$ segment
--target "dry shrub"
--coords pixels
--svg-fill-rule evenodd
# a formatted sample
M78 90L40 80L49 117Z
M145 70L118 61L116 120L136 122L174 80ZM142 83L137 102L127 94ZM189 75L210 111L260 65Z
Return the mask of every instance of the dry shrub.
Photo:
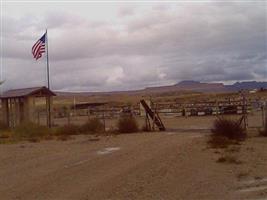
M3 132L1 132L0 135L0 139L7 139L11 137L11 132L5 131Z
M49 128L45 126L41 126L31 122L26 122L28 123L23 123L14 128L14 137L18 139L35 140L37 140L37 138L41 138L46 136L47 135L51 134L50 130Z
M86 123L80 127L80 132L83 133L87 134L90 133L97 133L105 131L104 129L104 125L101 121L101 120L97 118L93 118L91 119Z
M235 120L223 118L219 118L214 121L214 122L212 130L211 130L214 135L219 136L223 136L228 138L229 139L236 140L240 141L245 139L247 135L246 136L246 131L242 126L239 121L240 120Z
M121 116L117 124L118 129L119 133L131 133L138 132L138 125L135 118L132 116Z
M211 148L225 148L229 146L230 145L239 144L239 141L245 140L246 136L246 132L243 128L239 121L240 120L234 120L223 118L219 118L214 121L214 122L212 130L211 130L213 134L211 135L209 141L208 139L208 144L209 144Z
M58 135L76 135L80 133L80 126L72 124L67 124L69 125L65 125L61 127L60 127L57 129L55 134Z

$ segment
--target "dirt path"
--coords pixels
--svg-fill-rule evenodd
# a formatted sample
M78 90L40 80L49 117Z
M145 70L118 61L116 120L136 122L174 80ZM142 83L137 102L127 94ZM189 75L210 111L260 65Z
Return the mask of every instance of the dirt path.
M222 166L215 162L210 156L217 156L205 148L205 135L197 133L153 133L143 134L122 135L115 137L104 137L94 142L88 140L88 136L80 136L75 139L64 142L60 141L47 141L35 144L29 143L10 145L0 145L0 189L1 199L36 199L40 200L45 199L59 200L74 199L194 199L235 199L241 196L236 191L236 177L231 166Z

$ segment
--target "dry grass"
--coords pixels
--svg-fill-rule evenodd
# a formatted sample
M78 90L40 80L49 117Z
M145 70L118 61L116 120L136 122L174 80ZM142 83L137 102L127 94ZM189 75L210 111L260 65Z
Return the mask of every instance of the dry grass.
M211 135L207 143L208 143L209 147L217 149L215 148L226 148L230 145L238 145L239 143L238 141L234 140L232 140L224 136L219 136L212 134L214 135Z
M59 136L64 135L75 135L80 134L80 126L72 124L67 124L69 125L65 125L61 127L60 127L57 129L55 134Z
M12 135L10 131L4 131L0 133L0 139L6 139L11 138Z
M13 132L13 137L16 139L23 140L27 140L37 142L35 141L39 140L44 137L51 134L51 130L47 127L45 126L41 126L33 123L27 122L29 123L23 123L16 127Z
M61 127L59 127L56 131L56 135L70 135L87 134L92 134L104 132L104 126L102 122L98 119L96 118L92 118L94 119L90 119L89 121L82 125L71 124L65 125Z

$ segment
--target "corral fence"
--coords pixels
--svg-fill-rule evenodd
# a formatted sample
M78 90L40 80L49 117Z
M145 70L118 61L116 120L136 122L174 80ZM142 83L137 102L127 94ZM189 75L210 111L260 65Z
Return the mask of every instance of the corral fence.
M191 102L165 102L148 101L152 111L157 112L161 118L167 129L202 129L210 129L213 120L221 116L233 116L237 118L244 116L246 117L245 124L247 128L262 128L266 122L267 114L267 104L265 99L247 99L241 98L239 99L231 100ZM102 120L106 127L107 130L116 126L116 122L121 115L130 114L136 116L137 120L141 128L145 121L145 116L139 103L132 106L111 106L107 103L88 103L81 106L73 105L54 108L52 112L53 120L53 124L56 126L61 126L67 124L81 124L86 123L89 119L96 118ZM34 113L35 122L38 124L45 125L47 120L46 117L46 109L36 109Z
M238 118L245 116L245 124L247 128L261 128L264 126L266 117L266 101L262 99L256 100L249 100L239 99L241 100L217 101L189 102L185 103L179 103L175 102L171 103L153 102L148 103L153 111L158 113L162 119L163 123L165 123L167 129L169 128L173 129L178 128L188 129L195 128L210 128L213 120L221 116L228 116ZM142 111L142 106L138 104L131 106L110 106L107 104L99 106L86 107L79 109L72 106L62 111L54 111L54 124L59 125L71 123L81 124L92 118L99 118L104 122L108 129L116 125L116 121L120 116L128 113L134 115L142 126L145 122L145 115Z

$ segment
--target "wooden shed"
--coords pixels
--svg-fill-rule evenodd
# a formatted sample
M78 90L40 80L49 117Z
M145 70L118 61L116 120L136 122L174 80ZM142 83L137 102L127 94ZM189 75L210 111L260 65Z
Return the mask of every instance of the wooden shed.
M35 102L36 98L44 98L45 100L46 113L47 125L50 126L51 124L51 113L50 113L52 105L52 97L57 95L47 88L48 87L42 86L44 87L39 87L27 88L11 90L4 92L1 96L2 118L3 122L10 127L14 127L19 124L23 122L36 122Z

